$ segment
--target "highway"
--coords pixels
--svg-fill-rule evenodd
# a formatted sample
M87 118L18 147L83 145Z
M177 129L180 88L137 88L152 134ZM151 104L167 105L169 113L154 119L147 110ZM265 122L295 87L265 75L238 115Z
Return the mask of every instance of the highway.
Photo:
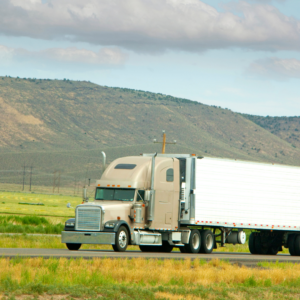
M70 251L66 249L40 249L18 248L0 248L0 256L5 257L12 258L17 256L22 257L26 257L63 258L82 258L86 259L99 258L138 258L171 259L183 259L188 258L192 259L199 258L207 260L218 259L226 260L232 263L236 263L240 265L251 266L256 266L258 262L265 261L276 262L274 261L285 262L300 263L300 257L295 256L291 256L287 254L279 254L275 256L269 255L252 255L248 253L214 252L211 254L184 254L179 252L165 253L150 253L138 251L115 252L111 250L88 250Z

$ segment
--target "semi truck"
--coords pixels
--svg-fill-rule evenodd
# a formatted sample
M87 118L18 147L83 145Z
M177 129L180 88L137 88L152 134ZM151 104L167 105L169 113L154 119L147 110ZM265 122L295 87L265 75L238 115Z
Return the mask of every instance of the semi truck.
M79 250L82 244L110 244L115 251L125 251L129 245L138 245L141 251L150 252L171 252L175 246L183 253L210 253L219 246L223 248L227 244L246 244L246 231L251 232L248 242L249 250L252 254L264 254L275 255L285 247L289 249L290 255L300 255L300 168L298 167L220 158L200 157L193 154L158 154L154 153L119 158L110 163L103 173L100 180L96 181L95 194L93 201L84 202L75 208L75 218L68 219L61 238L69 250Z

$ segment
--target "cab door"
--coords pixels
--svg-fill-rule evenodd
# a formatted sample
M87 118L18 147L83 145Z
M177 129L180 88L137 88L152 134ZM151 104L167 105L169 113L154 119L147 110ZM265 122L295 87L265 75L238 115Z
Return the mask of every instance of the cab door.
M151 229L163 229L176 230L178 226L178 218L179 196L179 161L174 158L165 158L160 157L156 158L155 171L154 187L155 191L155 205L154 212L155 210L154 219L151 225Z

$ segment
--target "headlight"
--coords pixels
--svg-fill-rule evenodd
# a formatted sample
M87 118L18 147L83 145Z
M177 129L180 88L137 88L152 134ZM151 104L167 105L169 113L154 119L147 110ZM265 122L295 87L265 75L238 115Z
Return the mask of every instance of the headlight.
M65 225L70 227L74 227L75 226L75 222L66 222Z
M114 228L115 224L115 222L109 222L105 223L105 228Z

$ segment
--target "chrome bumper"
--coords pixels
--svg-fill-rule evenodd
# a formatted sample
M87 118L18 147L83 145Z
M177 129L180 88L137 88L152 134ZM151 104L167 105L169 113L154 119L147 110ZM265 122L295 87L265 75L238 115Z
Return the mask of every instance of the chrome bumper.
M61 242L64 243L88 244L109 244L114 245L115 243L115 233L105 232L89 232L69 231L62 231L61 236Z

